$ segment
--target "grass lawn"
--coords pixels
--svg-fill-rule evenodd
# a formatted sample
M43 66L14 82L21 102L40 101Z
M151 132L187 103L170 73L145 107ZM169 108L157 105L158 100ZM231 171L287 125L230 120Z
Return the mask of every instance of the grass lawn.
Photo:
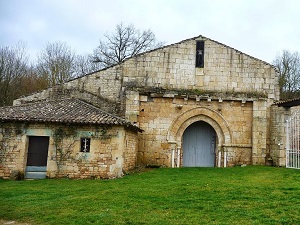
M300 224L300 170L272 167L248 166L246 167L220 168L204 168L154 169L146 172L129 175L119 179L109 180L73 180L61 179L17 181L0 180L0 219L13 220L35 224L139 224Z

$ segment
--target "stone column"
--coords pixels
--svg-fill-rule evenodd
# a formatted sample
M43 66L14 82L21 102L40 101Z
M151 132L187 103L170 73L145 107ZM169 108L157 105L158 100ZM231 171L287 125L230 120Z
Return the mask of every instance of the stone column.
M252 164L255 165L264 165L265 163L266 152L267 146L267 135L268 129L267 108L267 101L265 100L258 100L253 102L253 113L252 134Z
M139 114L139 92L135 91L131 91L127 90L126 93L125 113L125 118L131 122L137 125L138 125L138 118L137 118Z
M291 112L290 108L279 107L275 105L271 107L271 118L270 139L270 154L273 160L273 165L278 166L286 166L286 149L287 129L287 124L286 122L289 117L290 119Z

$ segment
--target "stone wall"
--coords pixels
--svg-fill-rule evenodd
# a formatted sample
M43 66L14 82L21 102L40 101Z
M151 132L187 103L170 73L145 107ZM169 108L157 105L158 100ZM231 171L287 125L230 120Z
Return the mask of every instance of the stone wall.
M123 169L125 171L129 171L133 169L137 166L137 159L138 141L138 136L137 134L133 132L127 131L125 135L125 141L123 149L124 149L123 160L124 158Z
M290 115L290 111L288 108L280 107L276 106L278 105L273 105L271 109L270 130L270 159L272 159L272 161L273 165L278 166L285 166L286 158L285 160L286 154L285 156L286 148L286 132L287 134L286 125L286 121Z
M16 171L22 171L24 172L23 168L24 162L24 152L20 146L24 146L25 141L24 134L26 126L23 124L12 124L0 123L0 178L12 178L13 175L16 174Z
M268 155L267 148L267 141L269 130L269 118L270 120L269 112L269 108L271 104L267 101L263 100L258 100L253 102L253 111L252 132L252 139L253 137L252 146L253 150L252 159L252 163L261 165L265 164L265 160L267 155Z
M79 126L71 125L67 126L59 125L34 124L28 125L12 123L2 123L0 129L0 152L1 156L0 169L0 178L9 178L17 171L25 172L27 159L28 140L28 136L49 136L49 147L47 165L47 176L51 178L56 177L83 178L108 178L121 177L123 172L134 168L136 164L137 150L137 134L126 130L122 127L115 127ZM91 138L91 148L89 153L80 152L80 137L86 137ZM59 128L62 140L58 142L55 133ZM121 144L119 143L124 143L126 147Z
M299 114L300 106L288 107L278 107L278 105L273 105L271 109L270 132L270 151L271 153L270 158L272 159L273 165L278 166L286 166L286 157L287 137L287 122L295 113Z
M146 164L156 164L160 165L171 166L171 150L175 148L181 148L181 141L182 135L186 127L192 123L201 120L207 122L213 126L217 133L218 137L218 146L228 152L228 165L252 164L252 124L253 102L230 101L202 100L178 98L162 98L147 96L140 96L140 105L138 119L140 128L145 131L140 134L139 147L139 163Z
M212 92L220 94L231 93L238 93L263 95L268 98L278 100L279 96L279 90L277 84L278 75L275 70L271 65L240 52L232 48L206 38L200 38L192 39L143 54L139 56L128 60L122 66L125 87L159 87L167 89L180 89L197 90L208 93ZM204 61L204 68L196 68L195 65L196 40L205 40Z
M207 38L201 37L191 39L142 54L127 60L123 63L73 80L65 83L63 86L66 90L74 89L87 92L114 102L118 102L123 101L126 90L139 89L140 92L149 88L162 88L168 90L192 90L196 91L200 94L216 95L224 98L229 95L243 98L262 97L277 100L279 99L278 76L275 70L271 65L229 47ZM204 61L204 68L195 68L196 40L205 40ZM18 104L27 99L39 99L48 98L54 95L55 90L52 88L21 99L15 102ZM61 95L65 94L62 90Z

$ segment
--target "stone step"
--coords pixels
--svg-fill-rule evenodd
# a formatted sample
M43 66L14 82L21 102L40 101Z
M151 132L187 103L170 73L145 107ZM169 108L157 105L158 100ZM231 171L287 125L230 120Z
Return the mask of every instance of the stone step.
M46 177L46 171L47 167L46 166L42 167L38 166L27 166L26 169L25 175L25 179L45 179Z
M26 172L25 175L25 179L45 179L46 177L46 172Z

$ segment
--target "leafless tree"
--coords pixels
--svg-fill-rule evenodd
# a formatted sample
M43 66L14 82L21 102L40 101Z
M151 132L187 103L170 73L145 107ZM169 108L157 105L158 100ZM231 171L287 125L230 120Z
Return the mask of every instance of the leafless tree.
M100 63L101 67L106 67L123 62L126 58L132 57L143 52L160 47L165 43L157 42L156 38L153 32L149 29L150 30L141 31L137 29L132 25L125 26L122 22L121 24L117 25L114 33L108 34L107 32L104 36L106 40L100 40L99 46L94 50L94 62Z
M22 78L26 75L28 69L27 62L28 64L28 59L26 47L23 42L19 42L16 47L0 46L0 102L0 106L11 105L14 99L21 95L20 90L18 87Z
M48 43L44 49L43 49L38 56L37 70L40 76L44 76L47 77L49 86L54 86L52 85L60 84L74 77L75 75L75 54L67 44L63 42L57 42L53 43Z
M286 50L284 50L281 55L280 53L273 62L274 66L275 65L279 72L279 77L280 95L281 99L290 99L298 97L300 97L300 55L297 51L292 53Z
M19 79L18 89L20 92L20 96L22 96L30 94L35 92L41 90L48 88L48 81L47 77L39 75L34 65L31 65L27 70L26 75L21 77L21 79Z
M76 77L82 76L86 74L91 73L98 70L102 69L101 65L99 63L95 63L93 60L93 55L77 55L75 61L75 71Z

